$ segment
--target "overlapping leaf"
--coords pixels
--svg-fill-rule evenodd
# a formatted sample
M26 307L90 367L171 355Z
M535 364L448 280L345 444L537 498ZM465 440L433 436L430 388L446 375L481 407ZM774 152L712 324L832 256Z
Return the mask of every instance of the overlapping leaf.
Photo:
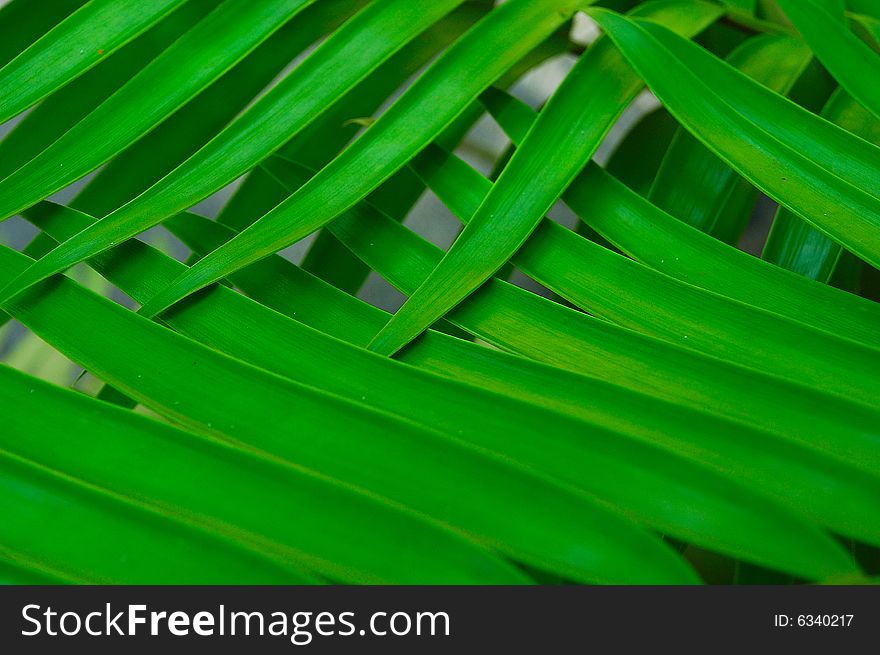
M800 443L818 445L852 418L860 425L846 438L828 448L827 454L849 452L851 464L865 463L873 472L876 460L877 412L847 402L848 410L838 404L843 400L800 385L790 386L744 369L615 326L574 311L493 279L448 315L450 321L493 344L566 369L607 380L680 403L712 411L782 433ZM418 285L441 258L441 251L367 205L361 205L329 225L334 234L375 270L405 293ZM334 302L324 301L310 311L305 299L325 294L289 264L277 263L261 269L262 275L248 274L247 268L233 278L257 298L297 318L304 313L333 335L349 335L351 315L339 313L345 294L334 294ZM182 219L169 226L198 250L208 250L223 242L209 222L202 221L201 229ZM283 181L296 188L309 173L278 158L266 164ZM365 326L347 338L363 345L375 334L375 328ZM424 354L433 367L442 366L441 357ZM825 414L824 407L834 419L824 428L818 428ZM457 376L466 375L464 366L451 366ZM806 406L814 410L807 421L803 413ZM417 344L402 355L419 352ZM275 280L275 285L266 285L265 279ZM328 319L319 318L322 311L329 314Z
M684 129L680 128L663 160L648 196L652 203L684 222L734 245L739 238L751 213L748 200L753 204L755 199L750 184L743 185L740 177L723 162ZM727 58L728 63L763 85L779 93L785 94L792 88L812 59L812 53L800 40L790 37L765 35L747 40Z
M445 437L380 412L272 375L187 340L75 285L65 278L50 280L15 299L10 311L22 322L53 345L130 396L194 430L230 439L273 458L296 464L363 488L474 534L478 539L533 565L581 580L635 580L636 570L658 580L688 580L693 574L663 545L587 497L456 439ZM4 248L0 265L8 274L27 265L24 257ZM93 321L101 321L101 335L91 328ZM508 507L502 509L490 497Z
M596 18L667 108L698 138L735 169L770 196L870 263L880 266L880 200L877 196L876 162L880 150L770 92L689 42L656 24L633 21L610 12L596 12ZM712 78L718 83L733 82L730 95L722 99L705 81ZM676 80L668 74L671 70L676 72Z
M880 342L880 309L877 304L789 274L708 237L670 216L626 189L592 162L566 191L562 198L588 224L632 257L678 279L864 344L875 349ZM503 128L516 143L524 138L535 113L523 103L508 95L493 90L484 95L484 100ZM432 157L450 169L456 164L438 152ZM468 172L458 164L459 176Z
M876 83L880 75L880 57L850 31L844 21L836 19L830 8L815 0L777 0L782 8L817 56L846 90L876 116L880 118L880 89Z
M880 351L837 337L665 276L601 247L546 219L512 261L532 277L577 305L625 326L641 330L727 360L797 381L877 407L876 372L880 359ZM451 183L448 176L432 178L429 183L459 218L467 220L492 185L469 167L460 165L455 172L464 185ZM811 342L816 348L805 348Z
M777 214L762 253L764 259L792 271L821 282L829 282L843 253L841 246L807 224L785 209L781 209ZM829 101L822 113L827 119L876 145L880 145L880 121L859 105L844 90L838 90ZM880 320L875 320L874 325L880 325Z
M589 50L578 62L551 99L497 180L468 221L467 225L439 265L368 346L379 353L389 355L400 349L474 290L504 264L525 241L564 189L593 154L611 125L642 87L640 80L619 57L611 44L606 41ZM717 7L697 2L666 2L652 5L645 13L656 20L663 20L689 35L697 32L721 15Z
M231 566L230 574L268 582L273 574L294 582L306 580L302 567L348 582L411 581L438 579L479 581L483 576L501 582L523 580L513 569L439 527L323 478L212 440L189 435L125 411L27 378L0 366L0 388L6 408L2 441L3 463L38 489L32 498L0 493L6 510L1 533L5 544L17 543L30 552L53 549L55 567L113 572L117 580L156 580L156 565L173 567L164 574L170 580L221 581L224 564ZM60 543L46 545L35 528L39 509L62 504L51 496L54 486L56 494L91 497L92 502L67 502L95 514L99 523L62 531ZM125 562L124 552L132 551L132 567L127 570L90 562L72 562L57 550L67 541L75 543L102 527L127 521L115 535L116 562ZM179 550L214 541L199 554L183 552L179 561L143 550L164 541ZM101 552L85 553L79 545L71 556L76 560L98 557ZM12 480L0 475L8 493ZM41 481L55 477L43 493ZM442 553L432 552L442 542Z
M156 125L245 56L307 4L307 0L268 0L261 2L246 0L227 0L174 43L92 112L26 165L0 182L0 216L12 215L73 182L102 164Z
M423 376L393 362L338 343L264 310L221 287L213 293L167 314L167 322L179 331L228 353L293 379L304 381L347 398L362 401L418 423L453 434L592 493L665 531L754 559L765 543L785 541L784 537L754 539L747 547L733 546L746 535L753 535L768 510L753 513L749 521L741 523L722 507L725 482L701 480L698 470L601 430L600 424L621 431L614 411L584 423L566 422L553 414L466 387ZM137 299L170 280L182 266L133 241L95 260L95 266ZM75 231L86 218L73 212L43 207L36 222L56 234ZM705 502L707 508L699 523L710 517L729 516L710 527L692 523L687 507ZM704 431L694 430L692 420L683 416L675 432L689 432L691 442L699 442ZM426 408L420 399L432 392L445 399L442 405ZM787 477L784 492L767 491L777 497L788 497L798 483ZM555 436L538 445L531 438L539 429ZM663 478L651 494L623 492L652 487L651 478ZM801 459L808 468L817 458L794 451L788 456ZM643 402L624 393L616 400L632 407ZM644 440L651 421L629 432ZM697 502L697 495L716 488L720 495ZM292 338L300 345L295 353L280 344ZM490 405L502 411L488 418L481 408ZM827 479L835 476L833 467L815 473ZM807 483L802 498L814 495L814 483ZM673 488L682 484L690 490L679 498ZM711 433L736 432L719 423ZM741 489L730 493L742 501L748 493ZM772 562L775 568L790 566L790 560ZM870 493L871 482L865 478L863 491ZM726 448L727 459L740 456ZM779 529L779 517L772 522ZM838 477L849 482L847 474Z
M185 0L92 0L67 18L17 57L0 69L0 88L4 89L0 101L0 122L4 122L35 103L45 96L99 63L102 57L116 49L182 4Z
M0 366L0 395L7 410L0 446L0 582L530 582L520 568L582 582L695 582L702 564L686 562L699 547L737 559L736 583L795 577L810 580L872 572L871 549L880 545L880 439L877 388L880 310L868 299L880 251L877 127L875 9L868 0L785 2L666 0L638 3L630 16L554 0L411 2L407 0L224 0L48 0L39 4L14 0L0 12L0 45L1 117L33 108L0 146L0 215L21 212L43 232L21 253L0 247L2 307L50 346L106 383L96 401ZM512 141L488 180L451 152L486 106ZM732 248L760 189L782 205L766 258L853 292L844 293ZM426 186L466 225L447 255L401 224ZM539 114L499 90L555 53L580 59ZM84 260L161 322L151 322L63 277L44 278ZM646 83L663 106L631 130L604 171L589 159L613 129L606 153L630 121L622 112ZM371 270L411 297L395 318L351 296ZM194 250L190 268L130 237L161 222ZM247 179L215 222L182 211L247 172ZM566 36L571 16L585 8L606 34L582 53ZM106 163L71 207L36 202ZM302 268L273 253L318 229L323 230ZM516 266L549 289L558 303L501 280ZM560 198L583 220L575 233L543 217ZM687 225L695 207L716 239ZM174 425L136 415L139 403ZM682 128L656 177L677 121ZM679 553L651 530L685 543ZM821 117L816 114L839 82L840 89ZM53 540L38 522L58 526Z
M40 260L26 276L12 284L7 291L10 296L33 283L133 236L194 203L231 181L279 147L318 115L328 104L336 99L407 42L464 0L439 0L423 6L404 0L370 4L330 37L283 80L197 153L140 196Z

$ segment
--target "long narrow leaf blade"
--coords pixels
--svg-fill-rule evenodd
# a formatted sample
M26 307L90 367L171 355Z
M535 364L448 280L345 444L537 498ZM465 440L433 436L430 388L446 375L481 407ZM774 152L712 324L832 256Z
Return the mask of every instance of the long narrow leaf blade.
M837 153L827 147L813 149L812 145L822 141L808 134L802 142L781 141L791 134L801 134L805 125L785 131L789 120L800 120L801 113L791 108L778 122L780 128L771 133L724 100L699 77L692 63L740 78L743 87L753 92L753 96L740 104L761 108L769 92L695 46L657 25L635 22L610 12L599 12L596 17L671 112L695 135L756 186L868 262L880 265L880 201L870 191L876 192L876 153L863 169L847 155L859 156L876 148L826 122L822 132L853 145ZM826 168L821 158L833 151L845 169L857 173L857 177L840 178L831 165ZM778 105L796 107L778 96ZM673 82L669 70L675 70L680 77Z
M82 288L60 276L16 297L11 313L48 342L131 397L194 430L231 439L274 458L299 465L365 489L462 530L478 540L531 565L582 581L639 580L694 581L694 573L665 545L589 497L467 443L426 430L392 416L262 371L188 340ZM8 249L0 249L0 268L10 273L27 265L24 257ZM140 345L136 350L127 345L132 338ZM216 382L208 388L205 378Z
M640 80L628 69L621 75L610 73L620 56L607 41L586 53L568 74L518 148L494 185L436 269L395 315L368 347L381 354L391 355L409 342L462 300L499 269L525 241L558 197L596 150L612 121L635 96L642 86ZM660 3L662 9L674 8L668 20L683 32L694 33L714 21L721 13L718 7L700 3ZM614 107L611 121L596 120L610 102Z
M442 579L514 581L523 579L510 566L441 527L328 479L272 462L210 438L193 436L99 401L11 373L8 368L0 367L0 386L8 409L0 448L20 458L34 462L126 500L164 518L228 540L225 550L238 541L242 550L256 552L281 569L309 568L329 577L349 581L410 581ZM440 554L427 545L443 543ZM36 530L35 541L46 539Z
M826 283L830 281L842 254L842 247L785 209L779 209L762 252L762 258L784 268L814 280ZM880 121L852 99L845 91L839 89L831 98L823 111L823 116L851 132L875 144L880 146ZM880 318L874 322L880 331Z
M230 271L266 256L302 238L328 222L374 189L442 131L488 86L508 68L554 31L571 13L569 5L561 0L511 1L495 10L448 50L354 143L295 194L219 250L204 258L155 298L140 309L142 314L152 316L190 293L222 278Z
M777 430L801 443L818 443L835 433L843 421L859 416L859 426L852 435L860 445L847 461L854 463L876 461L877 412L800 384L786 385L783 381L633 332L554 303L494 278L447 316L450 321L495 346L589 376L607 380L660 397L715 412L767 429ZM329 225L335 236L404 294L416 288L440 259L442 251L364 203ZM266 285L266 278L244 269L235 279L263 301L296 316L305 314L326 332L343 335L363 345L376 333L376 322L383 313L373 310L371 321L351 335L353 306L345 294L334 294L333 303L326 300L310 306L304 299L329 291L316 286L301 270L277 256L264 272L275 284ZM276 158L271 170L295 189L309 173ZM201 218L202 230L190 230L185 219L171 226L192 245L204 252L205 227L212 225ZM442 357L424 355L434 368L443 365ZM212 227L209 247L224 242ZM420 340L402 353L403 358L419 350ZM828 449L841 454L853 447L839 444ZM454 367L456 377L463 375L468 367ZM804 408L811 408L809 420L804 421ZM761 421L761 414L771 415L773 420ZM287 294L298 301L293 307ZM819 428L824 416L829 422Z
M309 4L307 0L226 0L63 136L23 167L0 182L0 216L12 215L68 185L98 167L159 123L245 56L295 14Z
M10 287L8 297L32 284L133 236L191 205L230 182L280 146L311 121L330 104L406 43L464 0L439 0L426 4L402 0L390 0L370 4L327 39L276 86L197 153L137 198L48 254Z
M221 0L201 0L194 3L186 3L135 39L102 60L100 64L50 95L30 110L0 142L0 180L4 179L40 153L104 101L139 71L221 2Z
M104 55L118 48L180 5L185 0L93 0L70 16L0 70L0 89L4 89L0 101L0 123L4 122L98 63Z
M101 218L118 209L142 193L189 158L221 131L298 55L304 52L311 44L335 30L368 0L323 0L310 5L266 40L255 50L222 77L151 132L102 167L70 204Z
M421 424L443 430L589 492L663 531L691 540L789 571L794 566L789 556L777 558L766 552L765 544L772 543L782 551L789 531L802 552L815 539L787 525L791 522L769 507L749 513L749 519L738 518L748 504L760 502L743 488L732 487L727 497L725 483L700 474L697 469L663 456L653 449L642 449L622 435L601 430L600 424L619 430L616 419L579 424L532 406L513 403L503 397L417 373L399 364L321 336L220 287L214 293L188 303L166 317L167 323L182 333L263 368L355 400L368 398L372 405ZM148 295L174 277L182 265L133 240L93 260L93 265L136 299ZM54 234L73 233L89 219L66 208L43 206L37 223ZM785 480L785 492L772 494L791 498L793 487L802 487L805 497L815 497L815 482L799 485L777 469L775 476L761 476L769 481ZM444 397L443 403L429 408L419 400L430 394ZM694 421L690 417L669 432L679 434L690 431ZM704 506L696 527L688 507ZM300 344L295 351L281 346L286 336ZM772 514L768 527L775 534L761 536L760 526ZM551 437L536 445L532 435L542 431ZM731 512L728 498L736 498L741 508ZM494 406L499 415L485 416L484 407ZM720 425L708 431L716 435L730 428ZM811 458L792 454L804 467ZM674 490L681 485L690 489L682 497ZM728 462L739 456L725 449ZM838 477L851 483L850 473ZM670 408L659 411L663 416L675 410ZM645 427L654 423L654 418L646 418ZM700 441L697 430L691 438ZM852 501L859 493L847 494Z
M627 189L592 162L566 191L562 198L585 222L626 253L660 271L684 281L875 348L880 341L880 307L875 303L790 274L720 242L677 220ZM524 138L534 117L534 110L511 96L494 89L483 95L484 101L507 134L516 142ZM434 154L434 160L445 159L441 154ZM433 156L427 152L422 161Z
M581 307L615 322L721 358L794 381L805 382L821 389L877 408L876 369L880 362L880 350L852 342L663 275L586 239L552 221L544 220L512 260L523 271L552 290ZM450 157L448 165L434 168L448 173L450 167L460 183L452 184L449 175L431 176L428 182L460 219L466 221L492 187L491 183L460 160Z
M306 584L315 582L314 578L290 565L284 566L248 549L160 513L17 457L0 448L0 510L5 518L0 528L0 565L8 562L32 575L50 576L51 583L126 584Z
M814 0L779 0L780 6L824 65L848 92L880 119L880 86L877 82L880 77L880 56L851 32L844 21L838 20L821 3Z
M732 195L739 195L740 177L686 130L680 128L660 167L648 197L656 205L671 215L700 230L718 236L723 231L726 242L735 244L743 227L739 220L737 226L719 226L719 219L724 213L725 206L733 201ZM787 93L812 59L809 49L798 38L766 35L747 40L725 60L756 81L779 93ZM737 218L747 219L751 212L750 207ZM749 193L752 189L749 185L744 192Z

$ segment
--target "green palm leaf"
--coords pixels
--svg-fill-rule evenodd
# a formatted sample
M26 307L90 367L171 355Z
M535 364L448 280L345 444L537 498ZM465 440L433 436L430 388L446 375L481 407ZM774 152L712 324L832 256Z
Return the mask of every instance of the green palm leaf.
M809 424L821 418L821 412L804 422L802 412L807 386L786 387L738 367L630 331L556 305L496 279L491 281L448 316L453 323L501 348L547 362L566 369L612 381L643 392L735 417L739 421L755 422L753 390L765 390L757 398L773 399L767 410L775 418L757 423L764 429L778 429L791 438L814 444L823 439ZM329 226L336 236L375 269L404 292L415 288L440 260L441 251L364 204ZM306 283L310 295L317 291L290 263L264 267L253 265L264 274L235 275L234 280L253 295L292 316L300 316L299 303L284 298L284 290L302 298L301 285ZM835 411L837 430L843 421L839 414L863 417L852 436L864 446L850 461L875 460L876 412L860 404L858 413ZM205 229L212 224L204 221L200 231L192 229L193 217L169 223L169 227L195 247L209 249L225 241L222 237L205 237ZM294 187L303 179L303 170L281 160L273 169L285 183L295 178ZM291 287L280 291L266 289L265 280L283 276ZM352 338L364 345L375 333L375 329L367 328ZM810 402L837 403L828 393ZM322 322L320 327L337 335L339 328ZM534 316L540 317L540 327L533 326ZM709 387L699 383L707 379L714 381ZM789 416L784 409L791 404L793 410ZM735 380L729 387L725 381Z
M629 255L655 269L689 283L839 335L875 348L880 338L880 309L877 304L824 286L811 283L775 267L762 265L760 261L703 235L624 188L592 162L566 191L562 198L584 221ZM527 106L508 95L490 89L483 97L492 114L516 143L524 138L533 119L533 113ZM440 161L447 159L441 153L433 158ZM431 170L433 175L439 174L435 164ZM837 312L843 306L847 307L846 312ZM452 169L453 162L443 164ZM459 165L459 173L467 173Z
M27 274L36 281L114 245L126 235L133 236L204 197L232 180L278 147L317 116L325 104L338 98L386 58L463 0L450 0L431 3L427 12L409 2L395 0L389 3L374 3L365 9L338 31L269 93L195 155L135 200L107 217L87 232L56 250ZM23 278L8 288L10 296L16 287L26 288L30 284ZM561 23L561 15L552 25ZM291 111L291 102L298 111Z
M18 319L70 357L106 379L128 395L197 432L240 442L270 458L313 469L435 516L447 524L476 532L477 537L535 565L581 580L609 581L627 575L637 561L660 580L686 580L689 572L666 547L591 500L456 439L452 439L304 385L286 381L184 339L65 280L52 281L16 298L13 312ZM106 329L116 331L114 355L105 339L95 337L86 321L52 328L58 318L46 313L61 310L69 318L77 314L100 318ZM48 289L55 287L60 297L73 293L76 308L40 301ZM472 504L469 499L488 491L510 507L496 512L490 504ZM23 268L21 256L5 249L3 269ZM132 358L126 344L130 338L141 344L140 357ZM528 520L508 521L512 507L531 516ZM199 382L205 374L221 385L208 389ZM453 503L447 489L452 479L459 500ZM571 511L584 514L582 521L570 522ZM622 545L626 540L633 546L627 555ZM166 383L168 375L177 381L174 387ZM304 431L314 436L303 439Z
M822 282L829 282L840 260L843 250L839 245L783 208L778 212L761 257L784 268ZM828 102L823 111L823 117L876 145L880 145L880 122L851 98L847 93L840 88Z
M507 165L496 183L475 210L468 210L468 225L438 266L369 346L377 352L390 355L397 351L474 290L490 276L522 245L561 192L595 151L606 132L625 106L641 90L641 82L606 42L591 49L568 75ZM720 15L718 8L700 3L673 2L649 6L662 8L653 17L671 22L677 29L690 33L697 32ZM596 120L596 114L602 115L607 110L607 120ZM598 107L583 103L585 98L591 99Z
M648 196L652 203L684 222L730 243L735 243L741 235L750 213L741 209L752 197L752 186L742 183L742 178L687 131L680 127L659 169ZM810 63L813 55L804 43L795 38L772 35L764 35L749 39L731 53L726 61L756 81L779 93L787 94Z
M384 359L353 348L345 348L290 321L283 320L223 288L217 288L214 303L207 299L190 310L171 312L167 323L182 333L293 380L301 380L354 401L370 400L373 406L420 424L455 435L486 449L535 468L560 481L579 487L667 532L706 543L750 559L758 556L758 544L736 545L747 535L757 537L760 517L770 514L766 509L741 522L721 508L735 497L745 506L746 489L732 489L726 499L724 482L697 482L702 474L695 468L634 443L629 445L598 428L596 416L588 423L565 421L536 407L507 402L503 397L419 375ZM94 264L132 297L147 296L175 277L182 266L140 244L132 243L109 252ZM59 230L71 233L86 222L80 214L43 207L36 222L51 233ZM700 492L706 496L699 503L715 508L706 515L729 517L715 525L693 524L690 510ZM449 406L424 409L418 399L432 391L446 398ZM298 341L301 353L271 347L286 333ZM675 431L691 433L691 441L700 441L702 432L692 430L692 418L682 417ZM529 436L541 429L558 436L536 448ZM665 478L651 495L625 493L625 489L644 489L657 477ZM770 490L769 494L785 499L799 483L787 477L784 490ZM505 411L489 420L481 410L489 404ZM864 480L867 503L874 504L871 480ZM803 495L816 496L814 479L803 486ZM784 542L784 537L755 539L761 544ZM243 335L250 334L260 346L247 348ZM607 415L603 424L622 432L617 422ZM344 365L355 377L334 375ZM673 491L676 486L691 487L680 496ZM338 366L327 366L332 357L339 357ZM711 488L719 489L716 497L705 495ZM771 563L777 567L791 566L782 560ZM241 333L229 329L229 324L239 324ZM781 517L772 521L773 528L779 530ZM633 433L643 440L645 433L636 429ZM854 473L840 474L840 483ZM724 456L736 458L738 453L727 451ZM855 498L851 486L845 496ZM727 429L719 424L713 433ZM631 399L630 406L644 400ZM829 478L828 470L818 474ZM803 543L803 534L794 538ZM621 486L625 478L633 481Z
M229 542L220 552L250 549L281 569L290 561L335 579L365 582L407 580L412 573L439 567L425 579L480 580L487 576L501 582L523 580L511 568L484 556L453 535L339 485L217 441L185 434L111 406L29 380L2 368L4 405L15 408L7 417L3 438L4 464L22 470L24 461L40 463L45 475L51 471L79 493L105 498L104 505L132 505L140 510ZM21 519L4 522L4 542L13 530L32 532L35 518L19 508ZM436 548L442 541L442 555L415 546L412 562L399 545L421 541ZM151 466L139 468L137 474L118 464L146 456ZM297 582L304 578L295 569L284 577ZM168 572L171 579L188 575L182 572ZM43 439L26 439L36 429ZM216 562L204 564L206 569L216 571ZM359 541L359 548L348 548L351 540ZM393 559L386 556L392 548L398 553ZM310 502L320 496L320 506ZM193 579L203 575L194 570Z
M226 0L156 58L116 92L27 164L0 182L0 216L14 214L92 171L157 124L230 68L307 4L306 0L267 0L255 3L248 0Z
M874 380L880 356L876 348L858 345L797 323L670 279L596 245L547 220L541 224L527 244L511 260L532 277L577 305L620 324L705 352L711 355L796 381L806 381L831 393L841 393L877 408ZM458 187L478 190L482 184L488 192L489 182L467 167L460 167L458 172L466 174L467 184L438 190L460 219L470 215L480 203L480 196L467 198L455 192ZM816 343L815 360L800 349L796 359L786 352L793 338L799 344ZM576 269L577 262L590 262L590 267Z
M660 28L628 21L611 13L601 13L597 18L649 83L658 82L652 88L681 122L733 167L772 197L867 261L880 265L880 202L877 198L876 178L872 176L873 163L880 151L871 152L872 146L840 131L836 133L830 123L823 131L851 144L842 149L845 153L854 152L858 157L851 160L844 155L835 164L805 157L801 152L823 152L811 143L818 140L807 133L806 123L789 131L798 141L787 141L788 134L777 129L772 134L724 101L692 72L683 66L683 61L709 64L710 58L697 47ZM761 113L770 100L755 84L743 77L741 86L754 94L756 112L768 127L773 118ZM677 67L687 84L671 84L665 73L672 67ZM773 103L795 119L799 118L798 109L779 98ZM707 68L736 79L735 72L716 60ZM787 125L787 116L783 115L775 124Z
M849 31L843 21L835 20L826 7L813 0L779 0L780 5L816 55L846 90L876 116L880 117L880 92L877 87L876 81L880 75L880 59L870 48Z
M61 23L0 70L0 86L5 90L0 102L0 121L4 121L30 106L45 96L99 63L103 56L120 47L182 4L185 0L92 0Z
M10 0L0 12L0 220L0 337L0 583L245 583L693 583L711 579L738 584L875 580L880 549L880 406L878 402L880 223L877 9L870 0L658 0L640 1L485 0Z

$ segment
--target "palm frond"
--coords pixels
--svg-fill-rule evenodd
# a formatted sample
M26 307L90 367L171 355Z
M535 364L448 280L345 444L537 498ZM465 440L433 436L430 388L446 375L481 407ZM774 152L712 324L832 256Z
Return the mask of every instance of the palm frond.
M0 217L28 221L38 235L24 247L0 246L0 296L7 336L28 330L0 365L0 581L12 583L532 583L547 575L577 583L694 583L717 576L706 569L707 553L733 572L726 582L871 580L880 546L880 313L875 286L880 259L880 103L876 92L880 15L867 0L653 0L646 2L435 0L12 0L0 17ZM408 298L393 314L363 300L377 278ZM441 247L418 232L417 221L443 222L457 237ZM499 147L478 163L470 146L488 130L496 130ZM74 266L102 278L100 285L62 274ZM200 214L199 203L209 197L221 207L214 220ZM26 351L35 344L53 370L41 370ZM83 369L93 382L63 389ZM295 243L305 254L300 263L284 251ZM600 35L582 38L584 23Z

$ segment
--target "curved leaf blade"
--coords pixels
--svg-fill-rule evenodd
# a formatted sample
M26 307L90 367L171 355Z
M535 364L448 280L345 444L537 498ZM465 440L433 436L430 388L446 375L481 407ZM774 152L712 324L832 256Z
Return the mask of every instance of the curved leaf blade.
M5 37L0 44L0 66L4 66L51 29L84 4L88 0L46 0L40 3L39 10L35 10L33 3L28 0L12 0L0 8L0 31Z
M578 61L549 101L493 186L438 266L367 347L381 354L391 355L417 336L494 274L526 240L558 197L592 155L616 117L641 89L641 81L627 69L618 74L616 69L625 66L610 43L605 42L593 47ZM687 33L696 33L721 15L719 7L705 4L674 2L648 6L661 8L655 13ZM613 107L608 120L604 120L609 107Z
M876 116L880 119L880 88L876 82L880 77L880 57L850 31L845 21L837 20L822 3L811 0L778 0L780 6L820 60L840 83L842 87Z
M805 563L836 559L819 554L829 543L794 526L790 518L763 503L744 487L728 484L651 448L643 448L628 438L633 430L621 431L617 415L638 413L646 399L634 399L633 406L598 421L594 415L585 423L565 421L533 404L513 403L501 396L421 374L390 360L340 344L281 317L220 286L214 293L193 300L165 317L169 325L189 337L295 381L301 381L355 401L369 398L371 405L407 419L452 434L592 494L664 532L770 565L802 576L809 568L795 562L784 543L797 544ZM93 260L94 266L135 299L147 296L176 276L183 265L133 240ZM59 237L81 228L90 219L66 208L42 206L36 223ZM815 473L825 482L796 483L782 465L769 480L785 480L785 493L773 492L773 497L799 497L798 508L807 494L814 496L816 487L838 486L829 470ZM690 432L698 443L706 433L741 432L721 423L707 432L693 431L693 417L683 419L670 433ZM635 432L639 442L652 444L656 418L649 415ZM816 459L789 451L790 457L813 469ZM444 398L444 403L426 408L422 398L432 395ZM741 456L722 446L723 457L730 463ZM851 488L847 496L852 504L866 491ZM299 344L295 352L281 344L292 338ZM854 472L835 476L848 485ZM539 445L532 438L538 432L548 435ZM504 387L508 390L528 381L522 380ZM484 413L488 405L496 409L490 417ZM670 407L659 410L663 416L675 411ZM702 507L696 518L690 508ZM645 429L653 435L646 440Z
M763 259L811 279L826 283L830 281L842 254L842 247L785 209L779 209L762 252ZM823 117L876 145L880 145L880 121L852 99L844 90L838 89L829 101L823 111Z
M655 269L686 282L875 348L880 341L880 305L785 272L704 234L664 212L649 202L624 188L620 182L591 162L563 195L563 199L582 220L627 254ZM483 95L484 102L501 126L514 142L519 142L526 134L535 114L527 105L505 93L493 89Z
M645 332L717 357L823 390L877 408L876 371L880 361L880 350L844 339L772 313L668 277L592 242L550 220L543 220L511 262L543 285L581 307L624 326ZM491 183L459 159L450 156L446 167L434 165L429 174L445 168L446 175L432 176L428 183L460 220L467 221L491 188ZM449 170L459 179L453 183ZM427 151L442 162L443 157Z
M0 217L12 215L72 183L104 163L159 123L243 58L308 4L309 0L226 0L176 41L113 94L35 158L0 182Z
M868 191L876 189L876 148L826 122L819 135L804 135L808 122L793 126L805 112L777 95L774 106L785 108L786 113L775 118L777 127L772 134L739 110L746 105L758 114L762 112L772 94L691 43L656 25L635 22L611 12L596 12L595 17L609 33L661 100L680 122L735 169L770 196L870 263L880 264L880 201ZM710 69L718 72L719 77L740 78L740 87L750 92L748 99L733 107L696 75ZM823 157L837 158L839 168L857 175L845 179L838 177L833 166L824 167ZM819 147L825 134L850 146L834 150L830 140ZM874 160L862 166L860 156L874 153ZM796 142L785 141L792 134L809 140ZM676 70L676 81L672 83L669 70Z
M388 0L370 4L327 39L275 87L194 155L138 197L42 258L24 275L6 290L7 298L38 281L63 270L143 231L191 205L230 182L275 150L313 120L335 99L339 97L410 40L464 0L439 0L426 4L416 4L408 0Z
M104 55L121 46L180 5L185 0L93 0L68 17L0 70L0 88L4 89L0 101L0 123L6 121L98 63Z
M792 384L682 348L563 307L497 279L493 279L447 316L451 322L498 347L595 378L599 378L678 403L728 416L805 444L827 443L826 455L848 453L847 462L872 472L880 461L877 452L878 422L876 411L800 384ZM328 226L337 237L381 275L405 293L415 288L440 259L442 251L363 203ZM325 332L344 335L363 345L376 333L375 321L386 314L372 310L372 320L352 337L347 335L351 325L350 312L364 304L348 302L344 294L333 294L334 302L321 302L311 307L304 299L329 291L316 285L298 269L277 256L265 271L274 284L266 285L265 278L243 271L234 279L262 300L295 316L306 314ZM266 163L280 179L295 188L309 174L277 157ZM180 221L169 226L197 247L205 244L183 227L193 221ZM846 439L827 441L830 435L839 434L842 424L857 417L858 426ZM424 355L434 368L445 364L439 356ZM457 377L465 374L467 367L449 364ZM419 340L401 354L405 358L422 344ZM204 239L204 228L214 225L201 219L203 229L194 233ZM479 204L479 190L471 202ZM209 243L223 242L215 236ZM471 188L459 183L458 190ZM298 301L292 305L288 293ZM762 414L773 419L760 420Z
M227 73L148 134L102 167L70 204L97 217L106 216L142 193L194 154L237 116L291 61L311 44L335 30L368 0L322 0L311 4L277 31Z
M726 242L735 245L744 227L741 221L748 218L752 211L743 212L736 226L719 225L725 207L733 201L732 194L737 194L740 177L726 164L682 127L678 131L662 163L647 198L651 202L673 216L702 231L719 237L723 235ZM792 37L773 35L765 35L749 39L731 53L726 61L754 80L779 93L787 93L812 59L811 52L801 40Z
M0 505L4 518L0 531L0 564L5 559L31 575L50 576L51 583L130 584L275 584L282 582L293 584L314 584L315 578L289 563L285 565L226 538L205 532L197 527L145 506L12 455L0 448Z
M33 462L122 500L140 510L227 541L222 551L251 550L266 559L262 567L250 564L265 580L263 569L280 568L289 579L305 568L336 579L354 582L451 580L474 581L483 578L503 582L524 580L512 567L446 529L357 490L291 466L284 466L217 440L188 434L102 402L0 369L0 387L9 410L0 448L18 458ZM39 544L45 537L36 530L33 539ZM442 542L442 554L428 546ZM180 564L190 566L189 557Z
M452 46L356 141L293 195L217 251L205 257L165 290L141 308L142 315L153 316L187 295L222 278L231 271L273 253L302 238L322 226L363 197L405 164L407 160L438 135L488 86L509 67L542 41L570 16L568 5L561 0L540 0L528 2L514 0L497 8Z
M46 98L30 110L0 142L0 180L4 179L43 151L111 95L129 79L214 8L222 0L200 0L196 2L188 2L120 49L103 59L101 63Z
M693 572L667 546L589 497L467 443L419 427L386 414L257 369L180 336L82 288L60 276L15 298L11 313L49 343L132 398L195 431L226 438L261 453L354 485L434 518L516 559L581 581L638 580L695 581ZM22 256L8 249L0 249L0 269L10 272L27 264ZM133 338L140 346L135 350L127 345ZM204 379L216 382L206 387Z

